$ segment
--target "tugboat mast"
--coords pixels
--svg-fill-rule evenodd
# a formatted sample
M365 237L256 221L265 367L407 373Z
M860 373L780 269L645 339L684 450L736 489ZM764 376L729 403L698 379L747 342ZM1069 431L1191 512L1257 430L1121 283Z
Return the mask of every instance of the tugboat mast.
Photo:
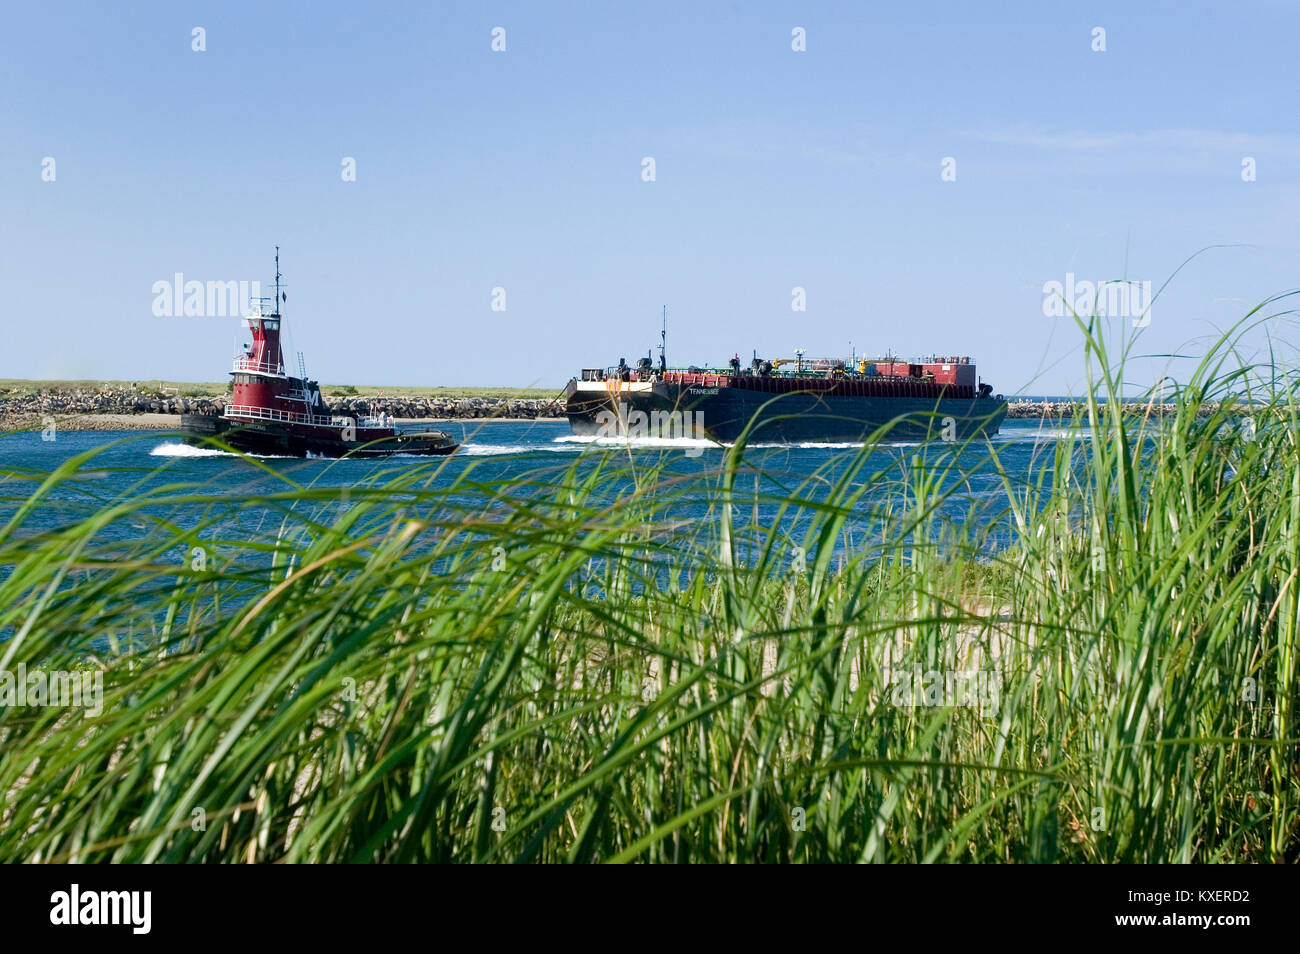
M664 304L661 331L661 342L658 349L660 358L660 370L661 374L666 373L666 358L665 354L666 338L666 306Z
M281 282L281 276L279 264L279 245L275 246L275 298L273 308L273 314L278 317L280 316L280 310L281 292L280 288Z

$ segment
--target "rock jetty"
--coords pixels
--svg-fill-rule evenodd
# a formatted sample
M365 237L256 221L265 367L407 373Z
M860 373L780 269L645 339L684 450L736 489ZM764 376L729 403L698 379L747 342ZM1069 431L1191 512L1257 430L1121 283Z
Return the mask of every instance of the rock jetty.
M1071 419L1077 416L1087 417L1087 403L1083 401L1037 400L1008 398L1007 419ZM1129 415L1162 417L1173 413L1177 407L1173 404L1163 403L1132 402L1124 405L1124 412ZM1206 402L1198 410L1198 416L1207 416L1217 411L1217 403Z
M0 389L0 430L45 426L50 418L66 429L146 429L178 427L181 413L221 414L228 398L195 397L131 386L48 387L32 393L30 388ZM399 420L531 419L558 419L564 416L562 403L555 399L529 399L482 397L422 397L397 395L378 398L358 397L334 398L328 402L335 414L377 415L382 411Z
M227 402L225 398L184 396L142 387L108 386L50 387L32 393L30 388L0 389L0 430L45 426L51 417L64 428L92 430L178 428L181 413L221 414ZM525 399L472 396L423 397L397 394L383 397L335 396L327 399L335 414L376 415L383 411L399 421L501 419L527 420L564 418L563 404L557 399ZM1086 414L1086 406L1081 401L1009 399L1007 418L1068 419ZM1129 406L1130 413L1162 415L1170 411L1173 406L1136 404Z
M334 414L372 415L384 412L400 420L428 419L454 420L494 418L515 419L563 418L564 414L562 403L554 399L512 399L480 397L445 398L389 397L379 398L345 398L328 401Z

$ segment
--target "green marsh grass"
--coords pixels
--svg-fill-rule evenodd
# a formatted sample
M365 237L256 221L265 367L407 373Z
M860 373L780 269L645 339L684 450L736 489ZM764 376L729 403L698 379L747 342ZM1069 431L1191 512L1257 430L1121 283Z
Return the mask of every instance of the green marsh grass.
M446 462L397 461L346 492L280 477L271 487L216 487L146 479L121 494L104 490L93 451L50 473L6 466L0 543L0 669L103 669L104 711L12 706L0 710L0 859L49 862L1281 862L1297 858L1296 629L1300 615L1300 457L1294 382L1228 366L1232 340L1224 338L1186 386L1161 394L1172 414L1122 415L1116 402L1124 364L1087 328L1089 362L1102 369L1082 420L1045 448L1028 477L1001 468L998 446L850 452L798 483L779 484L737 446L694 473L639 455L588 450L577 461L508 480L482 479L473 465L448 478ZM982 706L939 690L928 705L899 704L898 674L976 670L996 677L997 698ZM971 492L971 462L1000 477L993 496ZM58 528L38 528L34 516L59 505L69 516ZM252 531L236 515L267 514Z

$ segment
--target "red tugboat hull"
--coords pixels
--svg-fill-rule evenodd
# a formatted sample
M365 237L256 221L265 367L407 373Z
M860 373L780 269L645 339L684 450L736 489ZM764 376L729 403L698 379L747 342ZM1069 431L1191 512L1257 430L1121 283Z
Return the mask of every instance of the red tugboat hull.
M400 432L390 428L351 427L354 439L345 439L345 426L250 420L242 421L225 417L194 415L183 415L181 421L182 438L187 444L214 446L223 444L242 452L261 456L386 457L401 454L428 456L450 455L458 449L458 443L443 431Z

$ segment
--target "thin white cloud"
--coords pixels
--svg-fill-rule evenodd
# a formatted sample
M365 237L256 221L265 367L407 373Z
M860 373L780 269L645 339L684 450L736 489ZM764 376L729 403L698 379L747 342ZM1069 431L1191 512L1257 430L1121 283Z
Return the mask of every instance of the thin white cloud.
M1273 156L1300 157L1300 136L1261 134L1212 129L1153 129L1132 131L1071 129L1020 126L962 131L961 135L983 142L1072 153L1122 151L1130 153L1162 153L1185 154L1190 151L1217 152L1242 155L1263 154Z

